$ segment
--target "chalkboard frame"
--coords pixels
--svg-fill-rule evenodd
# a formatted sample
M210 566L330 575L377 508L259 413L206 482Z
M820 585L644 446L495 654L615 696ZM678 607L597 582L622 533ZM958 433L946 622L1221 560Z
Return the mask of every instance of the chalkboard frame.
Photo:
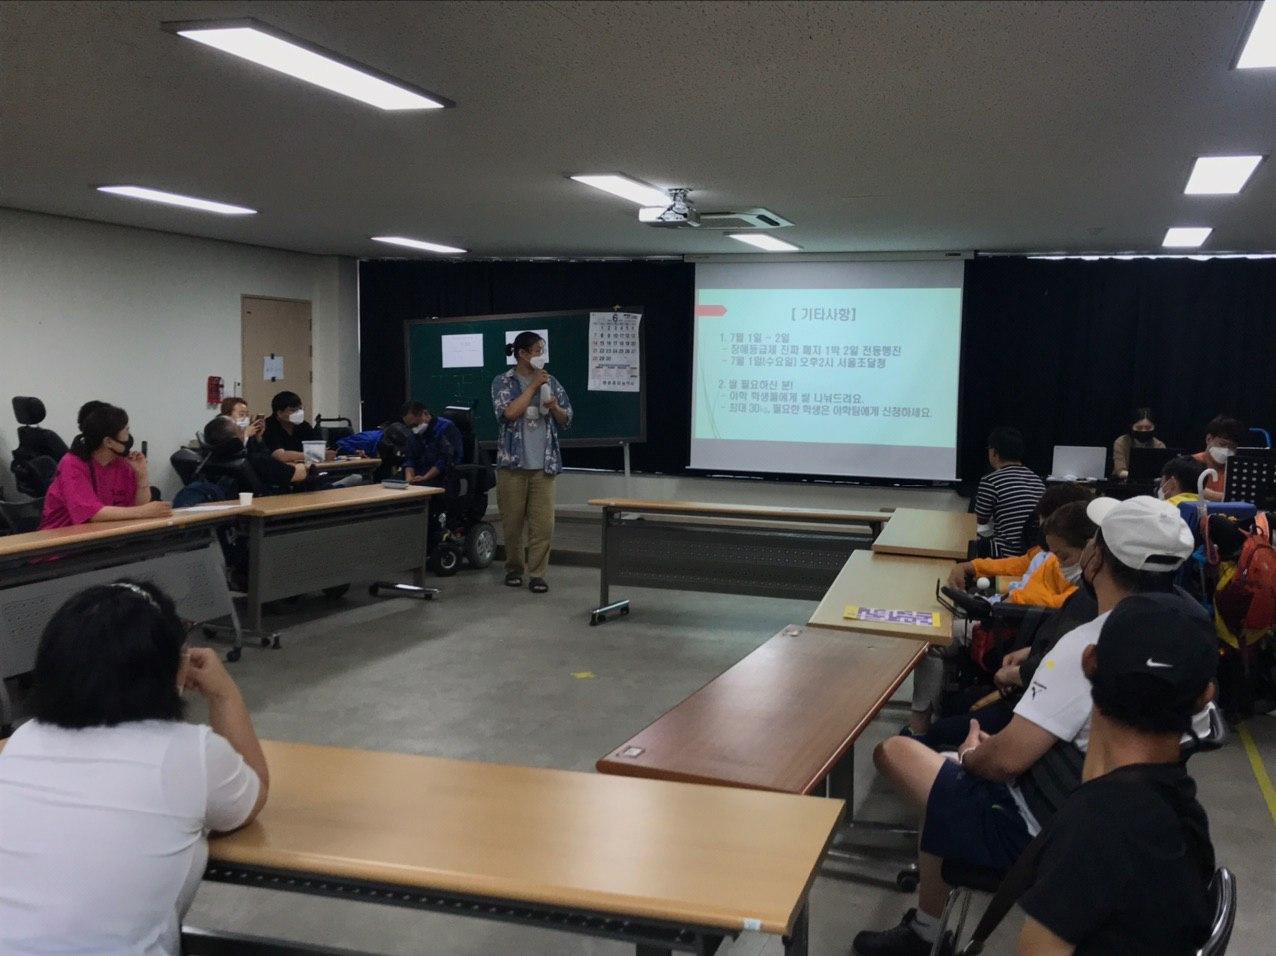
M515 322L532 326L538 319L579 315L584 323L587 338L590 313L598 312L624 312L644 314L642 307L616 306L609 308L596 308L582 309L574 308L494 314L442 316L404 320L404 394L411 398L412 376L412 333L415 326L496 321ZM640 375L639 380L639 427L637 435L601 438L571 438L571 430L560 434L559 443L563 448L586 448L613 447L643 443L647 440L647 391L646 322L639 324ZM480 447L489 449L495 446L495 441L483 440L478 443ZM580 403L573 398L574 405Z

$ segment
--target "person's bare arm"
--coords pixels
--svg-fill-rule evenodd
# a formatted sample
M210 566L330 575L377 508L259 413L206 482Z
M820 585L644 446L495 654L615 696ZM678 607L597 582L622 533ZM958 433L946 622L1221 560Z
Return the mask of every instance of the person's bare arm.
M271 453L274 458L278 461L288 464L300 463L305 461L305 455L301 452L296 452L280 448Z
M89 519L91 523L151 518L168 517L173 513L171 503L162 501L150 501L150 495L149 486L146 486L146 503L133 506L105 506L100 509Z
M997 782L1012 780L1027 770L1051 748L1057 740L1053 735L1021 716L1015 715L1007 727L972 747L963 750L962 763L967 771L982 778Z
M260 784L257 800L244 824L251 822L265 804L269 786L269 774L266 760L241 693L222 663L219 654L207 648L192 648L189 652L189 668L186 679L187 687L197 690L208 700L211 728L229 742L232 747L257 774Z
M550 412L559 426L564 427L568 424L568 416L566 412L555 399L551 398L545 405L545 409Z
M1018 956L1071 956L1075 951L1075 946L1057 936L1045 926L1029 916L1025 920L1019 939L1017 951Z

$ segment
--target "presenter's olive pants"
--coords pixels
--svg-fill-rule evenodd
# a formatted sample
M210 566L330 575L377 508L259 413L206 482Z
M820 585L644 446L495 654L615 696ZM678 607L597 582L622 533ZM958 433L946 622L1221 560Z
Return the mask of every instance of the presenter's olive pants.
M555 518L555 478L540 470L501 468L496 471L497 485L497 500L503 528L507 573L527 574L531 577L544 577L547 570ZM527 540L524 546L525 529Z

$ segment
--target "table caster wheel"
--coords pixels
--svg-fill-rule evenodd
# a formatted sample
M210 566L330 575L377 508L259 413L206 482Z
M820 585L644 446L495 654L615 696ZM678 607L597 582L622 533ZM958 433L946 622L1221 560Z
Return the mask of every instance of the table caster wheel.
M238 647L233 647L226 654L226 661L230 663L234 663L240 660L242 653L242 648Z
M917 890L919 883L919 873L914 869L906 869L900 871L897 875L895 880L897 888L903 892L907 893L911 893Z

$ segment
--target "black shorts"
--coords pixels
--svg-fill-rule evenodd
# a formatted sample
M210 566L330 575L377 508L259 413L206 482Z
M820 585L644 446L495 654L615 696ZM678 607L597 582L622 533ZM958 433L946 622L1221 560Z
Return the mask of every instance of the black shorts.
M923 851L938 857L1004 871L1011 866L1031 840L1027 826L1008 787L970 774L953 761L945 759L929 795L920 846Z

